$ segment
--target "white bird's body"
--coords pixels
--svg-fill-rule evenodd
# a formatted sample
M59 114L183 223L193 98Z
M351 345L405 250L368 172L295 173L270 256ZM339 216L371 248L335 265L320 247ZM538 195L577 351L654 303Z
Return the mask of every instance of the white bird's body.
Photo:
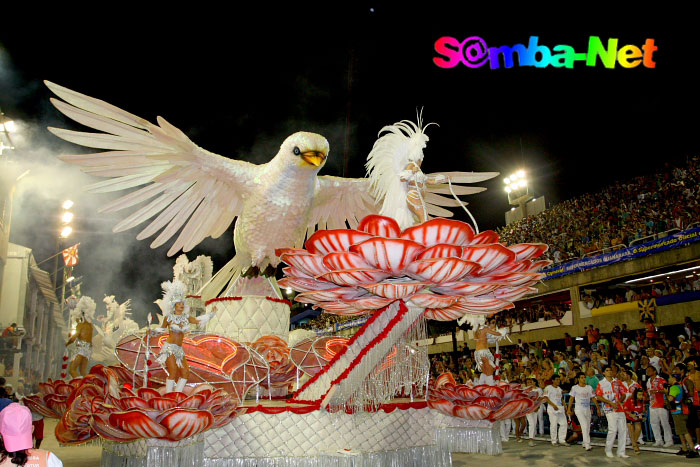
M245 201L244 206L234 230L234 244L238 255L242 255L241 261L264 269L268 264L275 266L279 263L274 250L281 245L300 246L306 233L314 197L316 177L311 177L307 169L293 168L285 168L275 159L264 165L261 174L255 178L249 196Z
M406 150L398 150L405 145L398 134L405 125L395 130L391 141L381 145L381 153L372 159L377 161L398 156L402 164L386 162L377 173L372 188L370 178L354 179L317 175L328 155L329 147L325 137L314 133L298 132L286 138L275 157L265 164L258 165L217 155L198 147L181 131L158 116L156 125L105 102L76 92L47 81L46 85L64 101L51 100L58 110L77 122L99 131L95 133L49 128L54 134L68 141L91 148L106 149L106 152L61 156L62 160L81 166L84 172L109 179L86 187L91 192L110 192L140 187L102 207L100 212L113 212L139 205L138 209L115 226L114 232L126 230L148 221L148 225L135 237L140 240L160 232L150 246L156 249L180 232L168 252L169 257L181 250L188 252L207 237L218 238L238 216L234 232L235 257L211 279L202 291L202 299L211 298L242 271L252 267L276 266L279 260L275 254L277 248L302 246L305 236L318 229L355 228L365 215L378 213L387 196L405 195L405 189L381 189L382 183L389 183L395 171L402 170ZM449 216L453 214L437 205L455 206L455 201L435 194L445 193L446 185L426 183L425 207L428 214ZM455 172L448 176L455 183L472 183L496 175ZM457 194L471 194L482 190L455 186ZM398 209L408 210L407 203L392 199ZM397 216L408 219L412 214L396 212Z

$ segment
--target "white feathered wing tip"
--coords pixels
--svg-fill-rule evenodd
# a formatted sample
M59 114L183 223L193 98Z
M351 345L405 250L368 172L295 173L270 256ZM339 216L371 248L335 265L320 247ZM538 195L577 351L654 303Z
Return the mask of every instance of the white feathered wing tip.
M426 127L437 123L432 123L422 126L422 110L417 115L418 124L407 120L403 120L394 124L383 127L378 134L379 138L375 143L367 158L366 168L372 194L377 200L382 200L382 206L379 214L392 217L404 228L414 224L414 216L408 208L407 199L408 185L400 180L400 174L410 162L418 163L422 162L424 149L429 138L425 133Z
M87 296L82 296L78 302L75 308L71 310L70 314L70 318L72 321L82 317L88 322L92 322L94 318L96 309L96 303L91 297Z
M160 306L163 311L170 313L174 308L174 304L178 302L184 302L186 294L186 285L182 282L178 280L171 281L166 281L161 284L163 291L163 298Z

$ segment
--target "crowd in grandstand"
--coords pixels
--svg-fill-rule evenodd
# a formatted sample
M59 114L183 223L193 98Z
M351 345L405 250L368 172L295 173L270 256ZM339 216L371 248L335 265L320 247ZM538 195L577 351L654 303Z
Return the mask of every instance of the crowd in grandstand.
M672 168L667 164L664 172L654 175L640 176L626 182L613 185L595 193L586 194L558 204L538 215L526 218L500 229L501 240L507 243L539 242L548 244L550 248L545 257L560 263L619 245L629 246L630 242L674 229L682 230L700 221L699 191L700 169L698 158L694 157L683 167Z
M599 397L591 399L593 419L591 424L593 432L609 432L607 419L603 414L606 409L604 391L611 384L619 398L619 408L615 411L625 415L630 432L637 426L646 426L642 433L627 440L639 454L638 440L652 442L658 446L670 447L674 445L673 434L678 435L681 446L677 454L689 457L699 457L694 447L700 443L700 397L696 388L700 388L700 344L697 325L687 316L684 324L659 328L648 320L644 329L628 330L626 324L614 327L610 333L602 333L591 324L586 330L585 336L573 337L568 334L560 341L525 343L501 347L500 379L507 381L533 385L544 390L553 386L561 388L564 394L577 394L589 385L593 394ZM466 347L455 363L451 354L436 354L431 357L432 374L438 375L450 370L461 383L479 380L471 351ZM568 404L569 437L557 441L556 433L551 435L553 444L567 444L581 439L579 419ZM544 433L543 419L549 417L543 406L534 421L540 434ZM606 453L610 455L612 448L612 444L606 446ZM514 435L519 441L524 429ZM617 453L625 457L624 448Z
M343 316L326 313L323 313L296 327L299 329L305 329L317 331L324 331L333 328L335 324L340 324L357 319L357 316Z
M514 327L519 327L519 330L522 331L522 326L527 323L532 323L540 321L556 320L560 321L568 309L565 305L559 304L535 304L525 307L519 307L512 309L503 311L494 316L494 320L498 327L505 327L512 331Z

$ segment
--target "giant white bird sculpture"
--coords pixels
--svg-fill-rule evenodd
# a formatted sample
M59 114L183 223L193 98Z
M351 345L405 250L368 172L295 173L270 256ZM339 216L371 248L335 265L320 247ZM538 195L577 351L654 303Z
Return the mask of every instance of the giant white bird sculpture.
M297 132L285 139L276 155L267 163L258 165L217 155L198 147L181 131L158 116L156 125L107 103L46 81L46 86L65 102L51 98L53 105L66 116L101 133L82 132L53 128L48 129L60 138L86 147L109 150L98 153L60 156L63 161L82 166L83 172L110 179L85 187L92 192L109 192L141 187L103 206L101 212L118 211L151 200L116 225L113 230L117 232L132 228L156 216L137 236L140 241L162 230L151 244L152 249L161 246L179 231L179 235L168 251L169 257L181 250L187 252L207 237L218 238L238 216L234 232L235 257L217 273L201 292L203 299L212 298L243 271L258 272L278 265L275 248L302 246L306 233L317 229L355 227L365 215L379 212L383 196L395 191L371 189L369 178L355 179L317 175L328 157L329 145L324 136L307 132ZM405 151L420 151L420 160L426 139L419 125L416 132L404 135L404 140L382 145L385 154L395 151L398 160L406 160ZM436 177L433 186L428 173L426 212L444 216L452 214L436 204L453 206L454 200L433 194L445 191L445 177ZM493 177L494 173L481 174L454 172L447 175L455 183L473 183ZM478 192L483 188L458 187L460 195ZM422 144L406 144L421 137Z

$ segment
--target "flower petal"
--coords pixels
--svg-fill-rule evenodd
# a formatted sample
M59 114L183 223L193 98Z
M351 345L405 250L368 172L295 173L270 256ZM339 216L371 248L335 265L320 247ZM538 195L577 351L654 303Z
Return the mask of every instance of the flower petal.
M443 295L423 293L425 294L416 294L409 298L409 302L416 306L424 308L432 308L436 309L448 307L456 303L460 298L459 296Z
M355 299L367 295L367 291L351 287L342 287L330 289L301 293L296 296L295 300L301 303L317 304L326 301L349 300Z
M473 400L473 404L480 405L487 408L492 409L496 408L501 405L502 401L499 397L479 396Z
M506 287L495 290L493 294L495 298L510 301L512 302L526 295L535 293L538 291L537 288L522 286L520 287Z
M510 401L506 403L500 408L494 412L489 416L489 420L493 421L511 418L520 413L525 411L533 406L534 404L533 400L523 398Z
M313 276L306 273L297 268L293 267L287 267L282 269L283 273L288 277L297 278L302 278L313 279Z
M106 417L104 418L100 416L94 415L93 416L89 423L90 427L101 437L112 441L121 442L132 441L139 438L139 436L133 434L119 429L109 424Z
M306 249L313 254L326 255L333 252L337 252L348 251L350 246L373 237L365 232L349 229L337 229L335 230L320 230L314 233L305 243Z
M154 397L148 401L149 406L154 409L162 411L165 410L176 407L178 405L177 400L167 397Z
M515 253L511 251L499 244L489 244L487 245L482 245L468 246L463 248L463 252L462 259L479 263L483 269L478 273L482 276L495 269L505 263L515 261Z
M323 262L326 268L333 271L339 270L358 269L369 269L373 267L363 259L363 257L355 253L347 252L333 252L323 257Z
M206 430L213 424L214 420L212 415L209 411L190 409L177 408L169 411L163 416L159 417L160 424L167 429L167 434L166 439L173 441L184 439Z
M372 238L351 246L350 251L361 255L368 263L377 268L395 274L402 273L405 269L415 258L417 254L424 250L424 247L420 244L410 240L400 239Z
M142 438L161 438L167 435L168 431L162 426L139 410L134 409L129 411L112 413L109 417L109 422L112 426Z
M319 281L313 278L293 277L284 277L277 282L280 287L289 287L298 292L307 292L328 289L332 289L337 287L336 285L325 281Z
M461 258L462 254L462 247L448 244L438 244L427 248L416 256L416 260L424 259L437 258L443 258L452 257Z
M481 268L480 264L473 262L451 257L445 258L433 258L413 261L406 269L406 273L411 277L417 280L426 281L436 284L447 283L458 281L468 275L476 274Z
M450 244L460 246L469 244L472 240L474 236L474 231L470 225L460 221L452 220L441 218L436 218L427 221L419 225L407 228L400 237L407 239L423 244L428 247L438 244Z
M445 399L437 399L435 400L428 400L427 403L429 407L442 413L449 416L453 416L453 410L455 406L452 402Z
M125 398L117 399L116 402L121 406L122 410L128 410L132 408L136 408L148 410L151 409L148 402L143 399L139 397L127 397Z
M455 405L452 415L461 418L473 420L481 420L488 419L493 414L493 410L478 404L470 404L466 405Z
M178 404L178 407L185 408L189 408L196 409L202 406L206 398L206 394L193 394Z
M374 283L381 281L389 277L392 273L376 269L350 269L352 270L338 271L334 271L323 274L317 277L326 281L342 286L349 286L351 287Z
M454 283L441 284L438 288L437 286L430 289L441 294L452 294L464 296L475 296L485 294L493 291L500 287L498 284L492 284L469 282L458 282Z
M493 244L497 243L499 239L499 235L495 232L490 230L487 230L480 233L473 237L473 238L469 244L472 245Z
M328 271L328 270L323 263L323 256L311 254L302 250L303 252L291 254L285 253L281 255L280 259L291 266L296 268L309 276L315 277Z
M523 260L527 260L536 258L540 256L545 253L548 249L548 245L540 243L525 243L521 244L510 245L508 248L516 254L516 258L518 261Z
M142 398L143 400L147 401L153 398L154 397L160 397L160 393L154 389L150 388L142 388L138 389L138 397Z
M371 293L378 296L394 300L403 298L414 294L423 289L430 284L423 282L415 282L411 281L401 282L391 281L393 282L387 282L361 286Z
M444 373L443 373L437 378L435 386L439 388L448 384L450 384L454 386L456 386L456 382L454 378L454 375L450 372L446 372Z
M392 218L378 215L367 215L360 223L357 228L358 230L369 233L370 235L391 238L398 238L401 234L401 230L397 221Z

